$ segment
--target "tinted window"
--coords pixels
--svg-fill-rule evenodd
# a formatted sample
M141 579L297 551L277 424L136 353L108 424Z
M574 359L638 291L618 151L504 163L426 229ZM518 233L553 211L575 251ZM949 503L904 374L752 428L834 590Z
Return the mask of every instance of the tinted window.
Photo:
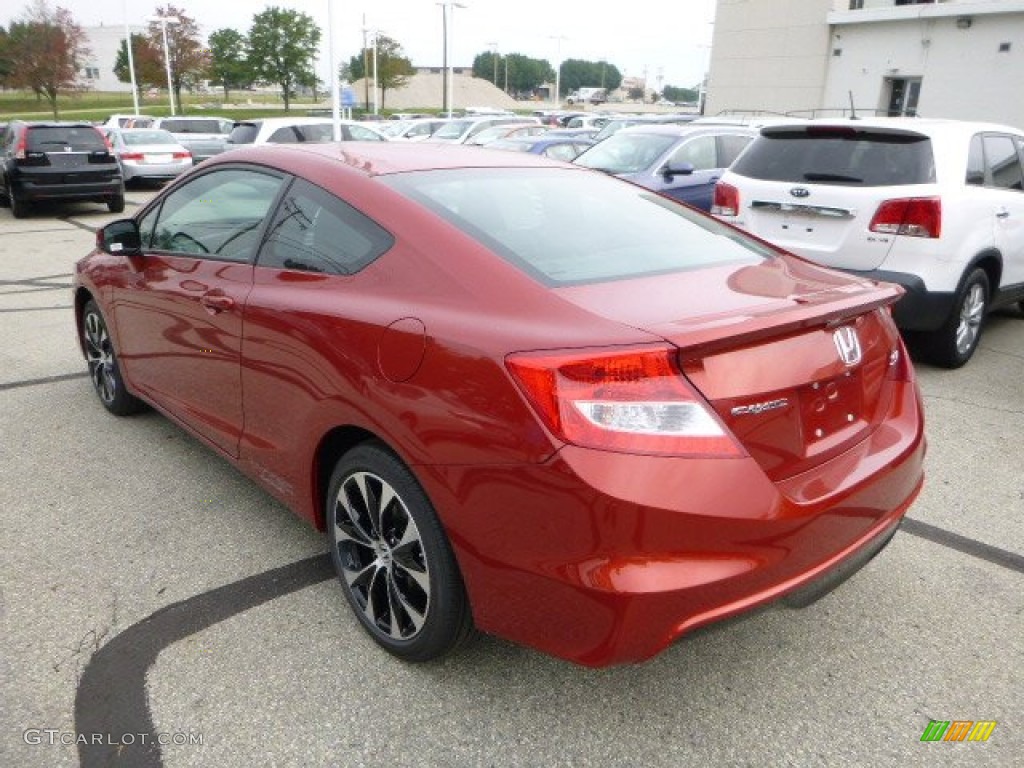
M217 119L172 119L163 119L160 124L160 128L175 133L221 133L221 122Z
M981 186L985 184L985 171L984 152L981 135L975 135L970 142L965 182L970 185L976 185Z
M90 126L37 126L28 128L27 135L26 149L30 152L46 152L63 151L65 147L70 147L75 151L106 151L107 147L105 142L99 131Z
M267 139L267 143L297 143L302 140L296 130L295 126L288 126L277 129Z
M731 135L721 135L717 137L718 145L718 159L719 167L728 168L752 140L753 136Z
M1016 146L1012 137L1003 135L987 135L983 138L986 161L991 174L992 185L998 188L1020 190L1024 187L1024 179Z
M772 252L734 230L669 199L612 178L573 169L497 169L417 172L384 177L380 180L427 207L539 281L553 286L621 279L728 263L757 263Z
M250 260L261 227L282 182L278 177L254 171L234 169L210 172L191 180L169 194L159 212L151 238L151 247L156 250L190 254L234 261Z
M237 144L248 144L254 142L259 130L259 124L255 123L239 123L231 130L227 142Z
M299 135L301 141L316 142L325 142L333 140L333 126L329 124L314 124L310 125L302 125L295 128Z
M915 133L862 130L851 128L802 128L765 129L760 137L733 163L732 170L740 175L756 179L788 182L879 186L934 183L935 179L931 141L927 136Z
M371 141L378 141L382 140L381 136L366 127L355 125L347 125L346 127L352 140ZM331 139L331 126L326 126L329 128L327 141Z
M391 235L365 216L333 195L303 180L297 180L285 195L259 255L259 266L300 270L340 275L351 274L360 270L390 248L394 241Z

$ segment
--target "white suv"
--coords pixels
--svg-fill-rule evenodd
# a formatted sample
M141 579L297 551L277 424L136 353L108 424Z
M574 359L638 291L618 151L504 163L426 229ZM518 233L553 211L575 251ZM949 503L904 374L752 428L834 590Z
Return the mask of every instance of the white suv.
M712 214L809 260L869 278L899 283L907 290L893 311L898 325L921 339L925 353L936 363L953 369L966 363L975 351L984 317L990 310L1019 302L1024 310L1024 132L1008 127L974 122L909 118L873 118L850 120L817 120L766 126L724 175L716 187Z

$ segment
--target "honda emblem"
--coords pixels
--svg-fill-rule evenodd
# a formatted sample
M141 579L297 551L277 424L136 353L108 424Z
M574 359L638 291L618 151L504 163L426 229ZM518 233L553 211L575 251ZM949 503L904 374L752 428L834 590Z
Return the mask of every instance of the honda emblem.
M790 189L790 193L793 197L800 198L805 198L809 197L811 191L806 188L802 187L795 187Z
M858 335L855 329L850 326L844 326L835 331L834 336L834 342L840 358L846 366L851 367L856 365L862 360L862 351Z

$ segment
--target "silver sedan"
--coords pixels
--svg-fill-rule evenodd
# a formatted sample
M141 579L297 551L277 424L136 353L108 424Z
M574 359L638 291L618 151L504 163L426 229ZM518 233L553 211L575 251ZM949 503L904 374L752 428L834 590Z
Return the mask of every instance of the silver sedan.
M192 154L166 130L145 128L133 129L114 128L107 130L105 134L111 145L113 153L117 156L126 183L137 180L163 180L175 178L193 166Z

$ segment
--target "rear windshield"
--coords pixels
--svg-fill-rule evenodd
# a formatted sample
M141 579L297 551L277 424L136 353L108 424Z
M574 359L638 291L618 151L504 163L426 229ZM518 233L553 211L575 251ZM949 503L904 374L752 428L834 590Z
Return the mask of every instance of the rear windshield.
M650 167L679 140L679 136L668 134L620 132L597 144L575 160L577 164L590 168L616 174L638 173Z
M174 133L195 133L218 134L222 133L220 120L215 119L163 119L160 125L161 129Z
M41 152L64 151L68 146L74 151L95 151L107 149L105 141L99 132L91 126L36 126L28 128L27 133L26 149L30 152Z
M863 186L885 186L935 183L935 173L931 140L926 136L913 132L877 131L840 127L801 128L766 129L733 164L732 170L741 176L762 180L795 183L812 183Z
M759 263L774 252L735 230L678 203L618 179L579 170L551 168L531 169L490 168L416 172L381 177L381 181L430 209L544 285L559 286L616 280L730 264Z
M143 145L166 144L177 144L177 140L169 133L163 130L140 130L122 133L122 137L125 144L135 146Z
M259 131L259 125L254 123L237 123L230 133L227 140L229 143L240 144L249 144L254 142Z

